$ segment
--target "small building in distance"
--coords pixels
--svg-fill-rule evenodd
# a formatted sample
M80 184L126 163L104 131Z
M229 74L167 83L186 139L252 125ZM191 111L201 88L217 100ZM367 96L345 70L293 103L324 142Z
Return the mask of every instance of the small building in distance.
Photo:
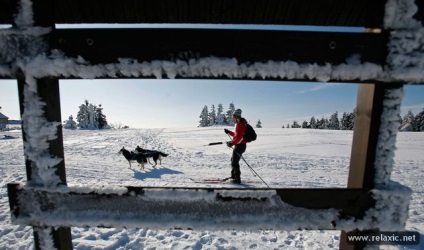
M9 121L9 118L0 112L0 129L2 129L6 128L7 125Z

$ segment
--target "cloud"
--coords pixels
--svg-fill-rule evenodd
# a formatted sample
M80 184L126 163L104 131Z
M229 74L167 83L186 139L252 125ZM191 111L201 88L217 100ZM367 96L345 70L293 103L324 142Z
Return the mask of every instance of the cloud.
M329 88L336 86L342 85L339 83L318 83L313 86L304 90L297 91L294 93L298 94L302 94L310 92L318 91Z

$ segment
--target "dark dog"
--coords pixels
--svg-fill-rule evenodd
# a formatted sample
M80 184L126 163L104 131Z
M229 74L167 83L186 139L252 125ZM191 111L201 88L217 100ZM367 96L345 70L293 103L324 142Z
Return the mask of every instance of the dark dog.
M139 146L138 145L134 151L137 153L141 153L148 158L153 158L155 165L153 165L154 168L157 164L158 159L159 160L159 164L161 164L161 158L164 157L168 156L169 155L162 152L154 150L148 150L144 149ZM150 161L149 162L150 164Z
M127 150L123 147L118 153L122 153L128 162L131 169L131 162L133 161L137 161L140 165L142 170L143 168L144 170L144 164L147 163L147 158L144 154L131 152Z

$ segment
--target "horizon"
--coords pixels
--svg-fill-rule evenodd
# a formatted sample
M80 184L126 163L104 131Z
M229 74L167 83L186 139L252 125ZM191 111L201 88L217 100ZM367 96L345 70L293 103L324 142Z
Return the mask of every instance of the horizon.
M59 80L62 122L72 115L75 119L80 106L86 100L95 105L102 105L108 124L126 126L136 128L198 127L201 111L206 104L209 110L213 104L216 108L221 103L226 113L231 103L242 110L242 116L250 123L255 125L260 118L263 127L273 128L291 125L295 120L301 124L304 120L309 121L312 116L318 119L322 117L329 118L331 114L338 112L340 119L343 112L352 112L356 106L358 84L348 83L287 82L283 81L225 80L209 80L133 79L103 80ZM0 102L1 112L12 120L20 120L19 103L16 80L2 80L0 84L0 92L3 96ZM424 88L416 85L405 85L401 109L402 118L410 109L415 115L424 109Z

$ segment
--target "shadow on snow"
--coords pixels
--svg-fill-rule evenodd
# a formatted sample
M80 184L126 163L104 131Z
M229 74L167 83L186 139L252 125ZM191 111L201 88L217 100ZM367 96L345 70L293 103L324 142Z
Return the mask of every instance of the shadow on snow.
M137 180L154 179L159 179L162 177L160 176L166 175L183 174L183 172L178 171L170 169L165 167L160 167L162 168L154 168L149 171L142 172L138 170L134 170L133 168L134 174L134 178L139 179Z

